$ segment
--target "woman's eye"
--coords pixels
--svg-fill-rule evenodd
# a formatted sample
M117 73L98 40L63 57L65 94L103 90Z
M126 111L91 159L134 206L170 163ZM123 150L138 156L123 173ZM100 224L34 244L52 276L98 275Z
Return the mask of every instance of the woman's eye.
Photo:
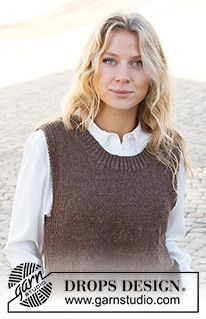
M115 65L116 63L117 62L113 59L109 58L106 58L102 61L105 63L109 65ZM141 60L136 60L138 61L132 61L134 62L130 63L136 67L140 67L139 68L143 66L143 64Z
M140 60L132 62L132 64L138 67L142 67L143 66L143 62Z
M110 65L114 65L115 63L115 61L113 59L107 58L103 60L103 62Z

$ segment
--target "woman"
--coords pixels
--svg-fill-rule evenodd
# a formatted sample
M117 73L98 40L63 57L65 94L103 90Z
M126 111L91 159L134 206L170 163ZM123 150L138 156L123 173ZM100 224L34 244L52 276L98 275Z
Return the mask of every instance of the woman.
M190 267L190 256L180 251L175 242L185 235L183 203L184 197L185 171L189 169L184 139L173 127L171 121L172 102L167 63L158 38L152 26L139 14L114 13L101 22L89 39L78 65L76 77L62 116L39 127L29 138L26 143L14 203L9 238L4 251L13 267L22 262L33 262L42 263L42 256L45 269L52 271L188 271Z

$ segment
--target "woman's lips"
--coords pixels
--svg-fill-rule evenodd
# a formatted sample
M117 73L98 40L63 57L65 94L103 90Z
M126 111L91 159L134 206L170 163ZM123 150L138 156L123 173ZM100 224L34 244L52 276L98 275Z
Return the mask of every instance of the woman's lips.
M133 93L133 91L123 90L110 90L111 92L118 96L123 96L121 97L126 96L127 96Z

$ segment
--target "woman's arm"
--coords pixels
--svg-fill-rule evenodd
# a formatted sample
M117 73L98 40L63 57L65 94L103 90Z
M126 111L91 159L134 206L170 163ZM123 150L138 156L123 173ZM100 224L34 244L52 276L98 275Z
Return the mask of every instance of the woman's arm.
M191 259L190 255L184 252L177 246L176 241L184 239L185 233L184 210L185 185L186 179L185 168L183 163L181 160L180 164L178 177L177 198L176 204L170 213L167 227L166 236L166 245L171 257L175 259L178 263L181 271L191 271Z
M42 265L43 239L43 231L45 215L49 215L51 206L51 185L47 149L44 134L40 129L32 134L27 140L24 147L23 157L19 173L13 205L8 240L4 249L6 256L10 263L12 268L23 262L34 262Z

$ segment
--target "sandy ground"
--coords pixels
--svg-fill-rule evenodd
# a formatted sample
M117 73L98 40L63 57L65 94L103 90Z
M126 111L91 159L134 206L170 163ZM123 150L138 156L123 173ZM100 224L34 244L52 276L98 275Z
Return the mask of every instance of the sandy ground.
M152 1L146 0L126 0L128 1L102 0L97 1L91 0L77 0L64 3L61 0L59 7L51 10L47 13L40 11L38 18L35 13L34 18L0 26L0 66L1 72L0 83L0 87L3 87L42 76L66 70L69 68L74 68L80 52L86 40L94 25L104 16L113 11L121 9L127 11L135 11L144 15L153 24L159 35L164 49L167 56L174 76L199 81L206 81L206 64L204 63L206 52L206 47L203 40L206 27L205 18L206 6L206 2L201 0L193 1L187 0L175 1L169 0L165 1L159 0Z

